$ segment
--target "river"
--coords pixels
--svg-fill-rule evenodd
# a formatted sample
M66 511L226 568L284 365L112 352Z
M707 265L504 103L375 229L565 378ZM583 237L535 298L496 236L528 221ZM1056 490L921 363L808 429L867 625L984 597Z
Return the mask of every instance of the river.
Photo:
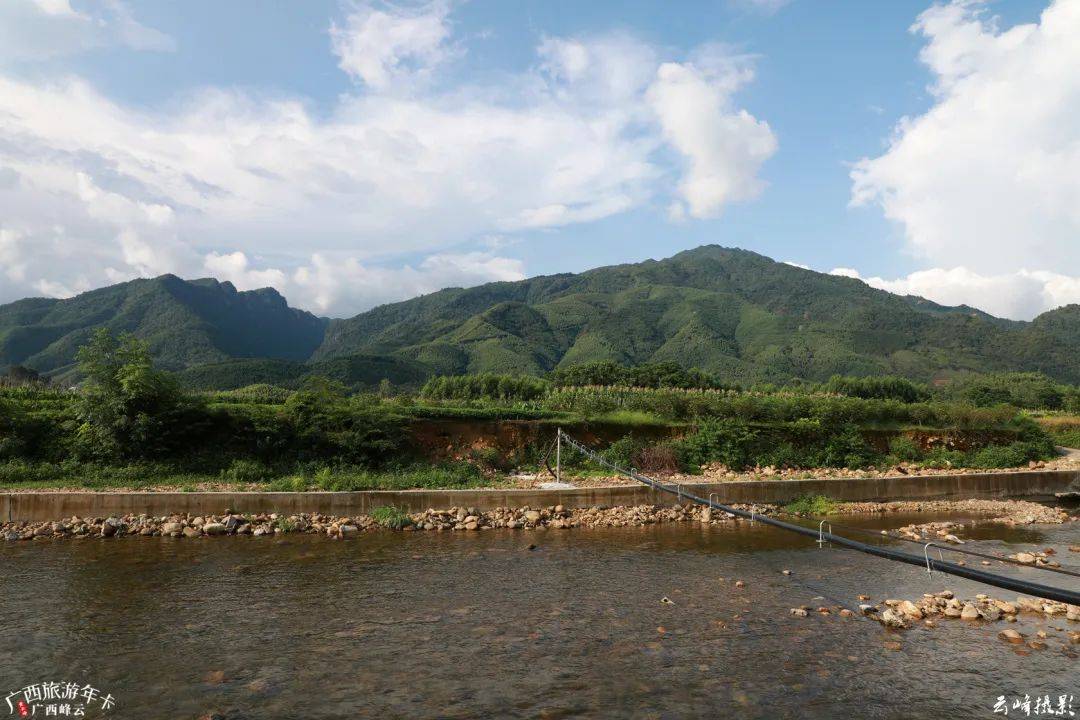
M989 718L997 697L1073 694L1080 715L1080 662L1062 649L1079 624L1024 616L1013 626L1028 636L1046 629L1048 649L1026 653L995 638L1005 624L982 625L953 620L897 633L863 617L841 618L834 608L858 606L857 596L910 598L947 588L966 598L980 592L1015 600L1015 594L845 550L835 549L758 524L739 522L727 526L667 525L639 528L459 533L377 533L342 542L304 534L270 539L227 537L192 541L158 538L7 543L0 547L0 689L6 694L31 683L73 681L109 692L117 704L106 712L94 708L86 717L145 718L556 718L583 717L671 718ZM972 534L979 549L1057 548L1061 562L1080 564L1067 547L1080 541L1080 524L1018 529L982 523ZM876 528L945 517L892 515L843 521ZM833 615L792 618L788 609L800 605L834 607ZM1076 588L1076 581L1029 569L1008 570Z

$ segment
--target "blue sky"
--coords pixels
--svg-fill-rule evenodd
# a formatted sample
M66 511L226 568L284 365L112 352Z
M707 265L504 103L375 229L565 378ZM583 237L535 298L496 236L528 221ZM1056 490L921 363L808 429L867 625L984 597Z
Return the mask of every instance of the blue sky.
M823 271L857 275L876 286L1022 318L1080 298L1075 275L1080 134L1076 127L1080 58L1062 37L1080 31L1078 0L973 2L717 0L710 2L453 2L413 3L117 0L12 0L0 10L0 137L0 283L0 301L28 295L66 295L129 278L171 272L190 277L212 274L244 288L275 284L296 304L324 314L344 315L450 284L472 284L661 257L708 242L741 247Z

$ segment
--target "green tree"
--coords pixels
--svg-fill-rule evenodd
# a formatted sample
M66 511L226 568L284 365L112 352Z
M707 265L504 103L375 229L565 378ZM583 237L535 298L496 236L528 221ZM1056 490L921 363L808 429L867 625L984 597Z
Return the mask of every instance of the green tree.
M76 405L76 414L80 424L75 439L76 453L85 458L108 459L152 457L163 454L169 450L183 398L172 375L154 369L146 344L130 334L115 336L107 329L101 327L77 353L78 367L85 378Z

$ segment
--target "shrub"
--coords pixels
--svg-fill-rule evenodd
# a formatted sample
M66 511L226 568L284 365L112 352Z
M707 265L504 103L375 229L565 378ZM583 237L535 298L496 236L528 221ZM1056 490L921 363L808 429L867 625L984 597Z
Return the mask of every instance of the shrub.
M892 376L862 377L850 377L835 375L821 387L825 392L867 399L890 399L908 403L920 402L929 398L930 394L926 387L903 378Z
M612 443L599 454L607 461L620 468L627 470L635 465L635 454L640 450L640 443L635 440L631 435L628 434Z
M873 449L865 440L858 427L852 424L845 424L836 432L830 435L826 441L823 450L822 464L831 467L845 467L854 469L872 464L879 458Z
M718 420L710 420L703 423L691 434L675 444L675 450L683 467L693 469L709 462L721 462L731 468L736 469L744 468L751 464L754 458L755 445L758 440L758 433L746 423L736 419L727 418Z
M901 435L891 439L889 443L890 454L898 461L917 461L922 455L920 449L912 439Z
M1045 456L1036 443L1017 441L1006 445L989 445L974 453L970 460L970 466L981 468L1008 468L1022 466L1033 460L1038 460Z
M835 512L838 502L824 495L805 495L797 498L783 505L783 510L789 513L799 515L826 515Z
M680 468L678 457L674 449L669 445L654 445L645 446L636 452L634 458L634 466L647 473L669 474L678 472Z
M479 466L489 471L500 471L509 469L513 464L510 459L496 447L490 446L488 447L478 448L470 451L470 459Z
M308 489L307 481L301 476L289 476L291 477L278 478L271 481L267 486L267 490L275 492L302 492Z
M412 524L412 521L404 511L392 506L383 506L371 510L371 517L379 524L389 529L398 530Z
M233 461L228 469L221 471L221 479L228 482L239 483L257 483L265 481L270 475L269 470L259 462L247 459L239 459Z

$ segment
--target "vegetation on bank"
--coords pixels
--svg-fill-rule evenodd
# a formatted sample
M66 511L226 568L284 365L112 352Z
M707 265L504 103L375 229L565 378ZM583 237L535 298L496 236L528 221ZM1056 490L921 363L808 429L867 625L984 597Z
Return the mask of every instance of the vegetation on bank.
M839 502L825 495L804 495L782 505L782 510L791 514L809 516L827 515L833 513L839 505Z
M1012 467L1053 455L1053 440L1039 425L1007 404L975 405L898 378L834 378L823 385L743 391L724 386L702 373L664 364L626 370L605 362L545 378L501 375L453 376L433 379L416 396L383 386L379 392L354 394L340 381L313 375L294 390L263 383L220 393L185 392L173 374L155 368L145 343L100 329L78 353L79 373L85 380L78 389L60 389L29 375L0 389L0 484L21 486L82 485L89 487L168 485L189 486L204 482L263 485L277 490L337 490L468 487L490 484L492 473L516 467L535 470L544 466L543 442L510 459L489 448L456 462L433 466L413 441L409 426L419 420L448 419L479 421L531 420L555 424L600 423L625 430L624 437L603 450L611 461L653 472L698 472L702 466L717 462L735 470L759 466L798 468L883 466L903 462L939 467ZM602 469L567 451L563 463L572 470L595 473ZM647 386L578 385L573 383L610 379ZM1024 392L1048 399L1033 380ZM919 433L937 438L929 442L914 440ZM649 428L671 430L660 439ZM964 436L954 444L949 434Z

